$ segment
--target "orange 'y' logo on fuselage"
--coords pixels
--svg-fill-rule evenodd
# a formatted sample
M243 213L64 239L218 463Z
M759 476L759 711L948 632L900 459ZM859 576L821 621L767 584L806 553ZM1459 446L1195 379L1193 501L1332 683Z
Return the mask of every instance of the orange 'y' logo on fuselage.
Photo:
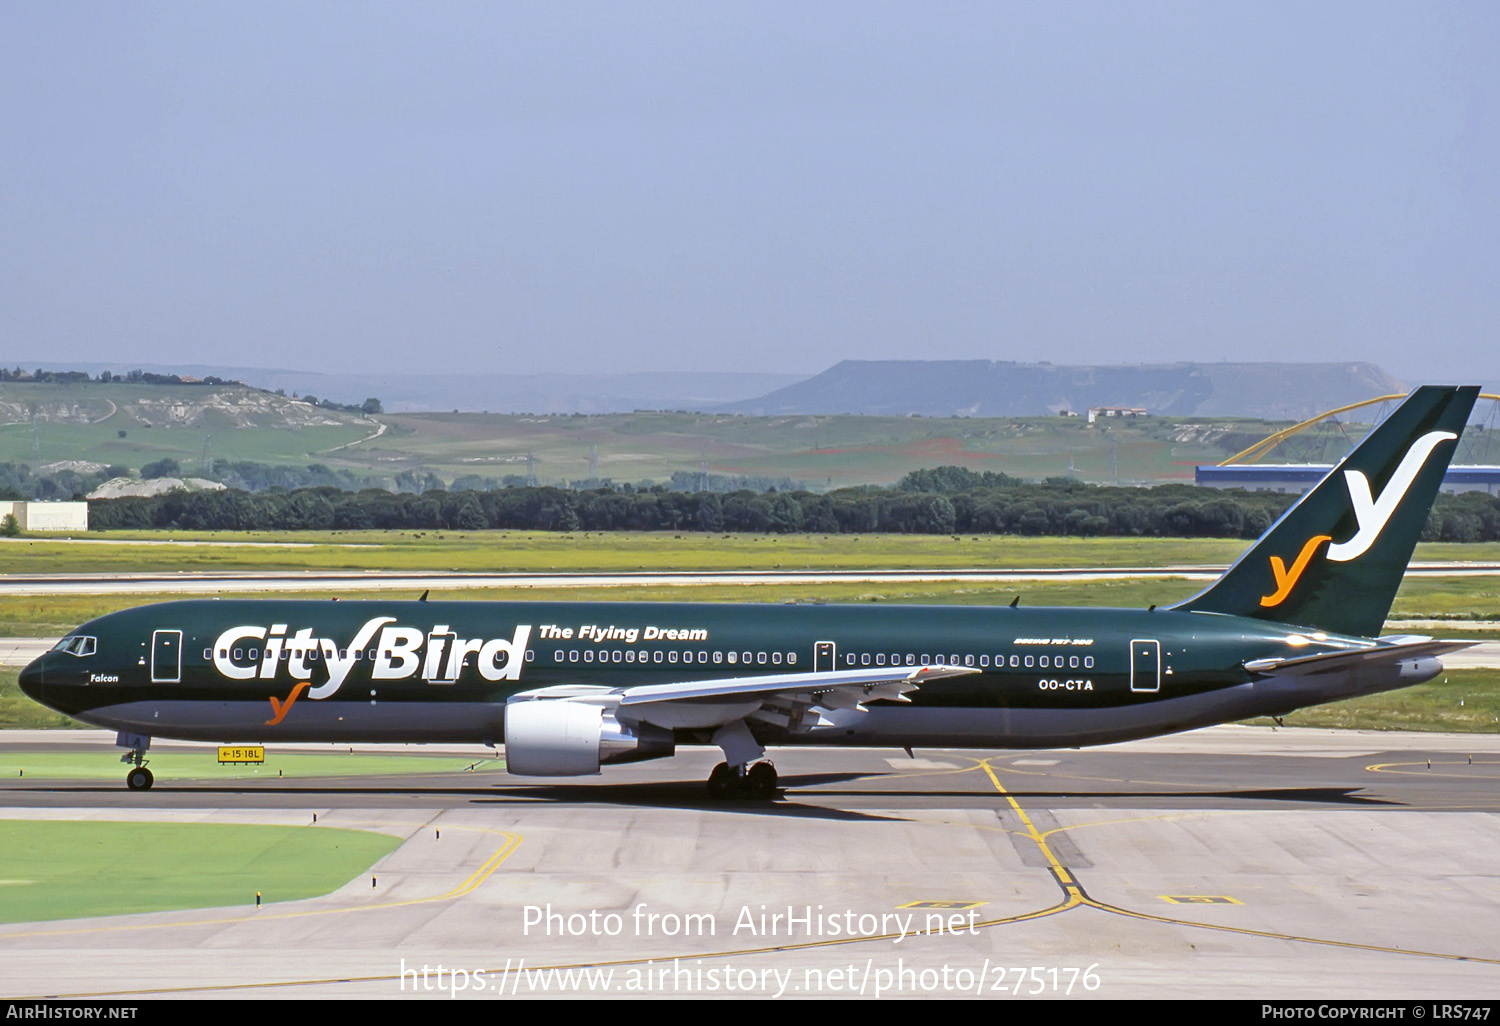
M1274 555L1270 556L1270 564L1277 587L1274 594L1260 598L1260 606L1265 607L1274 607L1286 599L1306 568L1319 545L1332 540L1329 535L1315 535L1307 541L1293 563L1289 572L1281 557Z
M285 702L279 702L275 696L269 696L274 715L272 719L265 721L265 725L278 725L287 714L293 704L303 691L310 687L310 682L297 683Z

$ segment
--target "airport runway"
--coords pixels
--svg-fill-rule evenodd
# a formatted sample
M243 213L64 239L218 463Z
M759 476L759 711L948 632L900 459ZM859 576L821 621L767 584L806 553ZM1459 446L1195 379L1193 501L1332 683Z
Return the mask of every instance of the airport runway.
M365 877L322 899L264 906L0 926L0 948L12 995L128 998L160 996L434 997L461 986L466 997L779 995L1315 998L1358 997L1459 999L1494 997L1500 962L1500 736L1387 734L1221 727L1174 737L1081 751L1012 752L777 750L785 793L776 803L710 802L700 784L717 753L699 751L564 782L524 781L497 773L217 785L162 780L146 794L123 790L109 737L29 732L0 739L0 753L17 746L100 750L103 784L0 781L0 816L301 823L392 831L407 841Z
M0 581L0 595L101 594L176 592L185 595L279 591L376 590L508 589L787 584L808 585L956 581L1003 584L1043 580L1078 581L1137 578L1217 579L1227 567L1220 565L1184 565L1110 568L1052 568L848 571L762 571L583 573L505 573L350 571L272 571L151 573L9 574ZM1453 577L1500 575L1500 563L1452 561L1411 563L1407 575Z

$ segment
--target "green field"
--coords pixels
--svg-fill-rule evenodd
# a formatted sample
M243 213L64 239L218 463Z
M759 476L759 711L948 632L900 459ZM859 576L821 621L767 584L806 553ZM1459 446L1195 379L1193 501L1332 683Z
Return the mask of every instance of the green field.
M210 457L266 463L303 465L326 461L322 455L338 446L354 442L370 433L368 427L352 426L267 427L254 429L177 427L117 429L109 426L116 418L111 418L100 425L49 424L38 429L37 446L34 450L31 425L0 425L0 462L26 462L36 465L64 460L81 460L136 468L164 457L176 458L189 476L199 471L205 439L209 441ZM125 438L118 437L118 430L128 430Z
M51 540L38 536L0 542L0 573L145 572L216 570L353 570L511 572L619 572L643 570L992 569L1226 564L1247 547L1246 541L1210 539L1026 538L1007 536L713 534L656 532L563 533L535 531L163 532L93 532L76 536L79 540ZM1461 547L1467 559L1500 558L1500 544Z
M304 464L317 461L320 455L368 436L375 430L374 422L354 414L322 410L259 390L222 386L128 384L124 382L51 384L8 382L0 384L0 462L25 462L36 466L63 460L82 460L135 467L169 456L179 460L190 473L199 465L207 441L210 457L273 463Z
M465 474L497 477L527 473L527 455L541 484L588 480L592 455L597 476L622 482L667 481L674 472L744 475L790 479L801 487L820 489L870 483L892 483L913 469L950 464L1038 479L1070 473L1091 482L1191 481L1195 463L1216 463L1235 451L1214 441L1230 431L1269 434L1276 426L1265 422L1225 420L1205 428L1197 421L1160 417L1093 427L1080 418L944 418L819 415L760 417L672 412L640 412L608 415L403 414L379 417L389 428L383 437L334 456L329 465L435 471L446 480Z
M1446 672L1439 678L1418 686L1297 711L1284 718L1286 727L1314 727L1352 729L1500 733L1500 670L1463 670ZM1271 724L1269 719L1258 719L1251 722L1262 725Z
M151 572L219 570L358 570L498 572L575 572L781 570L1102 568L1228 565L1252 543L1234 539L1089 538L944 535L707 534L688 532L596 532L486 531L232 532L121 532L82 533L73 541L38 536L0 541L0 573ZM1418 545L1414 558L1419 561L1500 561L1500 543L1471 544L1434 543Z
M11 923L234 905L253 913L257 891L267 903L316 897L339 888L400 846L400 838L370 832L310 826L289 827L248 825L0 820L0 850L5 853L0 881L0 922Z

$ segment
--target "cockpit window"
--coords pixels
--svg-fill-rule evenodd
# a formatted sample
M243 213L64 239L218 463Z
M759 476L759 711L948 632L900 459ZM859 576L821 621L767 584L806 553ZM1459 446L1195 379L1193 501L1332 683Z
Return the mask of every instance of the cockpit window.
M79 657L91 656L96 653L97 639L93 636L74 635L63 638L55 645L52 651L57 652L64 652Z

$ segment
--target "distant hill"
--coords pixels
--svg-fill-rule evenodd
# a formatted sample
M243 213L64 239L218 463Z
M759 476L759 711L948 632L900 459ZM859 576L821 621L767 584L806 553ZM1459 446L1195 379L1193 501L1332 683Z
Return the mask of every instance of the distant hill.
M370 422L356 413L319 407L284 396L238 384L151 384L114 381L57 383L0 382L0 425L29 423L33 417L42 424L94 425L107 421L116 428L190 428L197 429L343 427L359 424L368 432Z
M311 375L294 372L242 371L240 379L270 388L282 388L355 403L372 396L380 398L387 413L445 411L552 414L596 414L627 413L637 410L704 410L799 381L804 375L777 374L665 372L661 373L508 375L482 373L441 375L365 374L343 375Z
M329 374L291 370L207 365L112 364L41 361L48 369L85 371L95 375L104 370L120 373L131 368L167 373L231 379L266 390L305 395L356 405L371 397L381 399L384 412L464 412L570 414L628 413L637 410L705 410L758 395L803 380L802 374L726 372L647 372L616 374L551 373L526 375L486 373L482 367L463 374L417 374L356 372ZM38 365L19 360L21 367Z
M303 466L319 461L385 429L372 419L350 411L324 407L238 384L160 383L117 381L0 381L0 464L13 462L69 468L89 466L138 468L168 456L184 464L184 472L202 472L211 458Z
M1371 363L1201 363L1071 366L981 361L844 361L814 377L749 400L719 406L720 411L757 415L833 413L975 417L1038 416L1065 410L1082 412L1094 406L1129 406L1160 415L1253 417L1274 420L1301 420L1342 405L1381 395L1408 391L1407 385Z

